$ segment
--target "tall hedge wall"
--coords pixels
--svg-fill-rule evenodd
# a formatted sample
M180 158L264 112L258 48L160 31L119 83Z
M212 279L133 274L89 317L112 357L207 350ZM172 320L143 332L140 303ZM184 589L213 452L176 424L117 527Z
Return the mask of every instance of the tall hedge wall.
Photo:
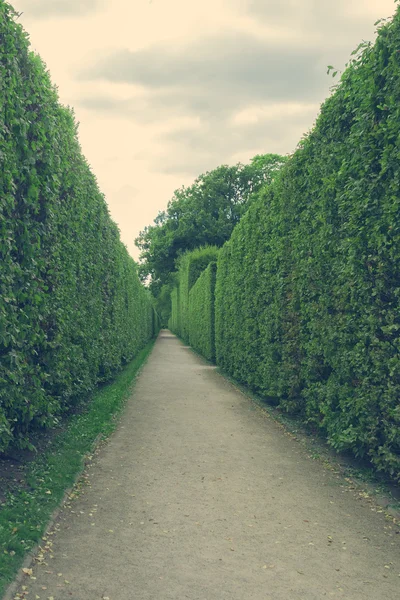
M134 262L121 242L116 225L111 221L104 198L80 150L73 114L59 104L57 94L39 57L30 52L26 34L14 20L14 10L7 4L0 0L0 356L0 452L4 452L10 444L26 445L29 431L33 427L53 424L56 417L83 395L91 391L98 382L106 380L138 352L154 333L153 309L147 292L139 283Z
M179 287L177 286L172 290L171 295L171 316L168 325L170 330L174 333L178 334L180 329L179 312L178 305L179 307Z
M215 348L214 313L215 300L216 262L212 262L208 266L201 274L189 292L189 341L191 346L209 360L214 362L215 358Z
M367 46L345 72L336 91L325 103L314 130L301 144L274 184L245 215L219 256L216 290L216 350L218 364L235 377L274 399L285 410L298 412L307 421L322 429L333 447L340 450L351 449L356 455L367 455L378 468L400 478L400 164L400 15L398 11L392 22L381 28L374 46Z
M206 246L185 253L179 260L178 269L178 286L179 290L177 308L177 328L173 331L189 343L189 294L190 290L203 270L204 270L211 261L216 261L218 254L218 248L215 246Z

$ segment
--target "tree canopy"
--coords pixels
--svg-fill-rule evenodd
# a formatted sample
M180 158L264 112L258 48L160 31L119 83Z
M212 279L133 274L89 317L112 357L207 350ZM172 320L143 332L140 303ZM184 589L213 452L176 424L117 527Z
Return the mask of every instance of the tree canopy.
M247 166L240 163L234 166L223 165L198 177L191 186L176 190L165 211L159 213L152 225L145 228L134 242L141 251L139 272L142 280L150 278L150 288L157 297L162 287L169 281L170 274L175 270L175 261L182 253L204 245L222 246L230 237L235 226L248 208L251 198L263 187L271 183L279 170L286 161L286 157L275 154L256 155Z

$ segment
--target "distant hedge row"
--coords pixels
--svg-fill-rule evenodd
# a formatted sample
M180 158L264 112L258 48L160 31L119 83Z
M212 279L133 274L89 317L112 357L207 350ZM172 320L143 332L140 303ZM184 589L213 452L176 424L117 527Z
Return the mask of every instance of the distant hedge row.
M76 126L72 113L61 105L41 60L30 51L26 34L14 20L15 13L9 5L0 0L0 354L0 452L4 452L11 443L22 447L28 443L28 433L33 427L51 425L57 416L93 389L98 382L107 380L140 350L154 334L157 324L150 298L139 282L134 262L121 242L116 225L111 221L106 204L77 141Z
M176 286L171 293L171 316L168 322L168 326L171 331L177 334L180 330L179 307L179 286Z
M331 445L338 450L350 449L357 455L367 455L377 467L398 478L400 474L400 94L400 15L399 11L393 21L381 29L374 47L368 46L347 70L334 94L324 104L315 129L302 143L275 183L241 221L219 256L216 296L216 334L217 362L233 376L273 399L286 410L299 413L306 420L324 431Z
M206 358L211 361L215 360L215 342L214 319L215 295L216 267L216 262L211 262L205 270L201 274L189 292L189 341L191 346Z
M200 275L209 264L217 260L218 250L217 246L206 246L186 253L181 257L178 264L177 281L177 285L174 289L171 296L172 313L169 325L169 329L178 335L189 344L190 330L189 295L190 291Z

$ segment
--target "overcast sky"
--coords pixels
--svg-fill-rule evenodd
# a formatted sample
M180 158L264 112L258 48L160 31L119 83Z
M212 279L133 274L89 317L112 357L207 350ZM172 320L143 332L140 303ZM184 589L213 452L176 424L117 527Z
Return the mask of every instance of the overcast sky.
M246 162L256 154L269 152L286 154L292 152L303 135L312 127L322 102L335 82L326 72L328 64L342 70L353 49L363 40L374 40L375 20L394 14L395 0L199 0L13 0L12 5L22 13L20 21L29 33L33 49L39 53L49 68L53 81L58 87L61 102L73 107L80 125L80 139L84 153L97 177L101 190L105 193L112 217L120 227L122 238L134 258L139 256L133 240L165 207L177 188L191 183L199 174L223 164Z

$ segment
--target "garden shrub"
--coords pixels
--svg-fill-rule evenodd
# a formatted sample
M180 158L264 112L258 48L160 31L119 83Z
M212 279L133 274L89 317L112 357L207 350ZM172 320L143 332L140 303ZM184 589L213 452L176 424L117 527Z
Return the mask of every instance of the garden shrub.
M80 398L89 394L99 382L108 380L121 366L134 357L154 334L155 317L149 293L140 285L134 262L120 240L118 228L111 220L105 200L79 146L73 113L61 105L42 60L30 51L27 35L15 20L15 12L8 4L0 0L0 366L0 452L5 452L11 443L22 448L28 444L29 432L34 427L52 425L59 414L66 411Z
M179 313L178 309L179 303L179 287L177 286L171 291L171 316L169 322L169 329L174 333L178 334L180 326L179 323Z
M189 343L189 292L197 279L210 262L216 261L219 249L215 246L206 246L187 252L180 257L177 265L178 269L177 275L179 292L177 296L176 315L176 329L173 331L182 338L185 342ZM174 297L171 301L174 302ZM174 305L172 309L174 312Z
M219 254L216 288L216 362L234 377L269 397L283 409L300 414L307 422L322 430L333 447L367 457L380 469L400 478L400 311L400 14L398 10L393 20L380 28L375 45L364 44L347 68L333 94L323 105L315 128L301 143L272 186L264 191L242 219Z
M214 361L215 357L214 307L215 297L216 262L211 262L198 278L189 292L189 342L192 347L210 361Z

